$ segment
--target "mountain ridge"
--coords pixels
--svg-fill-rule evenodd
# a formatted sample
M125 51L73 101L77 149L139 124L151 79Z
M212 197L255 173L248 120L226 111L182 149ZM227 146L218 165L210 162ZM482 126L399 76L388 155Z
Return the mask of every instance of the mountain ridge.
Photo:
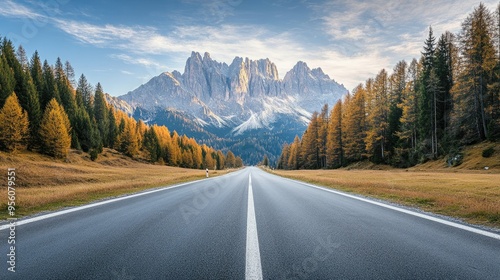
M276 66L269 58L256 60L236 56L230 65L214 60L207 51L202 55L193 51L186 62L183 73L176 71L162 73L136 89L118 97L121 101L125 101L130 107L125 106L119 102L114 102L122 107L131 108L135 117L150 123L164 124L168 126L167 119L171 122L175 119L180 124L171 124L181 129L177 133L207 131L200 141L214 142L208 138L216 135L219 139L240 138L280 131L284 132L275 144L280 146L284 143L292 141L295 134L301 134L306 127L312 112L326 104L332 105L347 92L344 86L332 79L320 68L310 69L305 62L299 61L281 80ZM220 141L219 149L232 148L225 146L227 141ZM277 153L268 153L269 159L276 159ZM267 139L260 139L256 142L263 142ZM182 121L182 117L191 122ZM246 162L254 164L255 160ZM135 112L140 110L140 116Z

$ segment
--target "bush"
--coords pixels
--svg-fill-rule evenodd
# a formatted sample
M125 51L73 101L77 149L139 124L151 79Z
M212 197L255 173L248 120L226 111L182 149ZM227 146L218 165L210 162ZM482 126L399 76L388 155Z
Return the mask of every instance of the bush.
M455 154L452 154L448 156L447 163L449 167L454 167L458 166L462 163L463 159L463 154L459 153Z
M491 157L494 153L494 149L495 148L491 147L489 148L488 148L482 151L482 157L487 158Z
M94 148L95 149L91 149L89 153L90 154L90 158L93 162L94 161L98 158L99 152L98 150Z

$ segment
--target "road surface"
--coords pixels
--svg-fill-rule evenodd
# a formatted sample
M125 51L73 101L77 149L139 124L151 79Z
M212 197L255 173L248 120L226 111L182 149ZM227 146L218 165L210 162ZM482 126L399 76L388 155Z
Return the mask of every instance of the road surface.
M8 225L0 227L0 279L500 279L500 236L425 216L383 204L342 194L275 176L251 167L220 177L211 178L84 207L18 222L15 231L15 272L10 272L8 239L11 234Z

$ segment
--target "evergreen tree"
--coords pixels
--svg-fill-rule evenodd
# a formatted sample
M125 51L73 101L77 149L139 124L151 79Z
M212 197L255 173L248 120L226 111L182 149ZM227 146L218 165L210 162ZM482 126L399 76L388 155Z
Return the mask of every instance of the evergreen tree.
M398 131L399 133L401 126L402 109L398 105L402 103L403 93L406 87L407 77L407 64L404 60L397 63L393 70L393 74L389 78L389 103L388 126L388 130L387 135L388 139L387 144L387 150L391 157L391 161L399 161L394 156L395 149L399 143Z
M76 91L76 99L79 106L84 106L84 107L90 115L93 115L93 96L92 91L93 91L92 87L88 82L85 76L85 75L82 74L79 79L78 84Z
M16 81L15 80L14 73L11 68L10 68L6 59L4 55L0 55L0 106L3 106L8 96L14 92L15 86Z
M44 107L41 106L43 105L41 102L41 96L40 96L43 92L45 87L44 83L44 79L41 61L37 51L36 50L34 54L33 55L29 64L29 70L38 95L40 107L43 112Z
M401 166L407 167L416 164L418 137L417 131L418 103L418 98L417 94L418 92L417 85L419 77L419 65L416 59L413 59L408 69L408 75L409 79L402 94L402 102L397 106L402 110L402 114L400 120L401 125L397 135L400 141L400 144L396 150L396 159L395 163Z
M38 131L40 126L40 122L42 117L42 111L40 107L38 93L29 73L28 69L26 69L23 78L22 83L23 83L22 87L25 91L26 98L25 103L23 108L25 109L27 113L29 118L30 130L30 137L29 148L34 149L40 146L40 142L39 135Z
M97 124L101 137L103 141L103 145L106 147L110 147L109 138L109 121L108 114L109 116L108 110L107 103L104 96L104 93L99 82L96 87L93 111L95 120ZM128 127L129 128L132 126L130 124ZM137 133L133 132L134 136ZM128 131L127 131L127 133L133 133ZM134 139L134 143L137 144L135 141ZM126 130L127 128L127 123L126 125ZM135 130L135 125L134 128Z
M59 105L61 100L59 94L54 75L54 71L45 59L43 66L43 87L41 92L39 92L40 104L41 109L44 110L49 102L53 99L57 99L56 100Z
M437 155L437 149L436 145L437 141L436 134L436 110L438 90L437 78L435 74L434 66L435 56L435 39L432 28L429 28L429 35L424 46L424 52L422 52L422 63L423 67L422 74L420 81L421 85L419 87L419 114L418 118L419 126L419 133L421 140L424 145L422 147L422 152L426 155L428 155L434 159ZM425 144L430 140L430 148Z
M493 16L483 4L480 4L466 20L462 25L462 31L459 38L461 56L462 58L458 81L454 85L452 89L454 100L453 114L454 118L453 122L455 133L462 143L467 144L483 140L490 136L489 128L494 122L491 114L487 110L499 94L491 90L494 83L494 71L497 61L492 35L494 31L494 23Z
M147 151L149 155L149 160L154 163L158 161L161 157L161 149L159 140L154 128L152 127L145 132L144 137L144 143L143 145Z
M4 150L11 152L23 148L29 135L29 126L28 115L22 108L19 103L17 96L13 92L7 99L4 105L0 111L0 147Z
M74 90L67 76L66 75L65 70L60 58L57 58L54 71L54 75L57 88L61 101L61 104L64 108L71 121L74 117L76 106Z
M262 161L262 165L268 167L269 165L269 160L267 156L268 155L264 155L264 157Z
M40 126L40 138L42 142L44 153L55 157L62 158L67 157L69 150L71 144L70 127L68 118L62 107L58 103L54 97L47 105Z

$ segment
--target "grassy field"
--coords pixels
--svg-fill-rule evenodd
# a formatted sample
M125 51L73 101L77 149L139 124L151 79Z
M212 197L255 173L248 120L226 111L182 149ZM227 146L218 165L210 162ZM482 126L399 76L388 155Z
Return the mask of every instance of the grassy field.
M153 165L132 160L112 150L105 150L96 162L92 162L87 155L72 152L67 160L56 160L36 153L22 152L15 154L0 153L0 169L3 175L0 180L2 180L0 198L0 220L8 218L7 210L7 168L15 168L16 174L16 211L17 217L28 215L43 211L59 209L63 207L80 205L104 198L136 192L150 188L205 178L205 170L184 169L157 165ZM211 171L210 175L215 176L227 173L229 171Z
M493 172L486 173L482 171L464 170L457 172L442 170L435 171L407 170L343 170L309 170L287 171L273 171L274 174L304 181L340 190L369 196L387 200L409 206L416 207L431 212L459 218L471 223L500 228L500 174Z

